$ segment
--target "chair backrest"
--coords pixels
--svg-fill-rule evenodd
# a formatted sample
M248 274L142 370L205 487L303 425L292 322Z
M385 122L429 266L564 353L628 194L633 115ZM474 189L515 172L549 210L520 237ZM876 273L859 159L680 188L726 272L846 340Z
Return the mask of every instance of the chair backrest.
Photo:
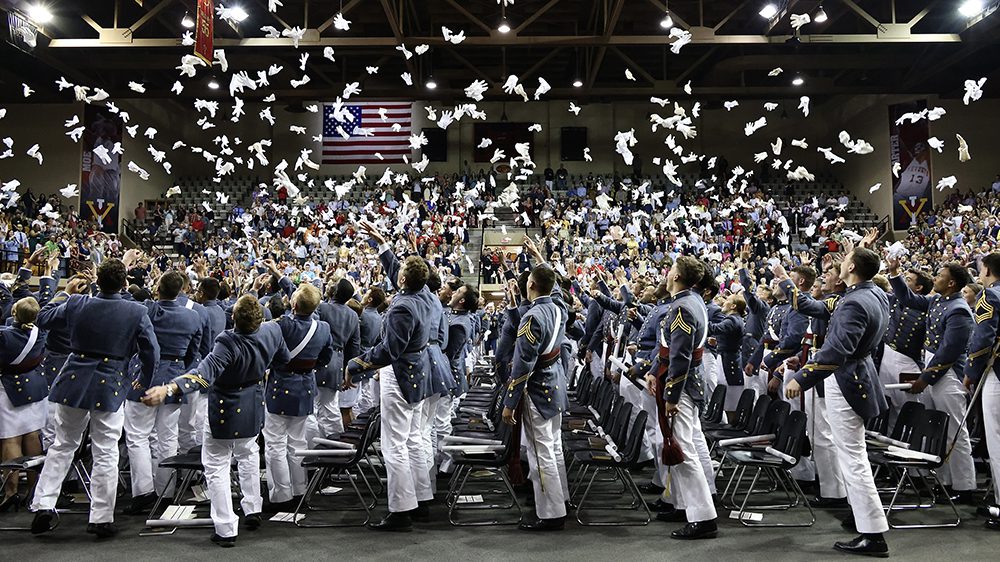
M584 403L589 393L594 381L594 377L590 376L579 377L576 390L578 403Z
M745 389L742 393L736 406L734 419L730 421L730 425L734 428L740 429L745 427L753 410L756 393L753 389Z
M783 400L772 400L762 421L758 432L752 431L755 434L776 434L784 424L790 412L790 403Z
M746 431L750 434L758 434L763 424L764 418L770 406L772 400L767 394L762 394L758 399L749 418L744 426L736 428Z
M948 435L949 415L944 411L926 409L914 425L909 441L911 450L939 456L943 464L949 442Z
M890 438L901 441L909 442L910 435L914 426L920 419L923 414L925 407L921 402L911 401L903 404L901 407L891 434Z
M637 415L628 434L626 447L624 448L623 461L627 466L634 466L638 461L645 430L646 421L648 414L645 410L641 410Z
M630 402L624 402L618 410L613 426L610 431L606 431L617 446L621 447L627 439L628 435L629 422L631 421L633 406Z
M866 422L865 426L867 430L873 431L883 435L887 435L889 419L893 410L892 402L887 399L888 407L879 416L872 418Z
M795 411L789 413L777 431L772 447L777 450L786 454L796 459L796 463L789 465L794 466L800 459L805 441L807 421L807 417L805 413L800 411Z
M724 411L724 407L727 390L727 385L717 385L714 390L706 409L703 417L705 421L712 423L717 423L721 421Z

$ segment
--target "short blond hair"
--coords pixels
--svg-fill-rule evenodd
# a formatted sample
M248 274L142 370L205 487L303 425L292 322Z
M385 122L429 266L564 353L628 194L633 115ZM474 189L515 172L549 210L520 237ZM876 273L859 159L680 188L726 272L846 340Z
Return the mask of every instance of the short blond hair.
M309 315L313 313L319 305L321 298L320 290L312 284L304 283L293 293L291 303L293 308L293 312L304 315Z
M233 315L234 325L237 332L247 334L252 333L257 331L264 319L264 314L263 309L255 296L247 294L239 298L233 309Z
M12 315L15 321L23 325L33 324L36 320L40 309L40 305L34 297L26 297L17 301L12 308Z

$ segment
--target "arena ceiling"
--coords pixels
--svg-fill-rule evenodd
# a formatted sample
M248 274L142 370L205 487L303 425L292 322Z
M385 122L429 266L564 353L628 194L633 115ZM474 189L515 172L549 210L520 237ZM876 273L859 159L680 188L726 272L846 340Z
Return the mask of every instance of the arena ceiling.
M434 99L447 102L463 100L463 89L476 78L490 83L486 98L507 99L499 87L511 73L528 85L543 77L553 86L546 98L600 101L636 99L677 94L689 80L701 96L713 98L872 93L906 93L960 96L964 79L984 77L1000 83L1000 0L984 0L981 13L967 18L957 9L966 0L780 0L776 16L766 19L758 13L766 2L759 0L670 0L668 7L663 0L515 0L503 9L512 29L508 34L497 31L502 9L497 0L282 0L275 14L267 11L268 0L216 0L216 5L243 6L250 16L237 26L215 20L215 46L226 50L231 70L262 70L275 63L298 71L300 53L310 52L307 70L312 82L301 88L275 84L258 97L274 93L279 100L326 99L336 95L347 82L359 81L366 97ZM35 88L39 100L63 98L50 85L63 74L73 82L106 88L116 99L136 96L126 85L133 80L146 84L146 97L174 98L169 89L179 75L175 67L191 47L181 47L182 16L195 13L196 0L46 0L56 18L39 29L36 47L29 53L4 42L0 72L0 101L21 100L21 82ZM675 54L670 51L671 37L659 24L668 8L676 27L691 32L691 42ZM298 50L288 38L267 39L261 26L306 29ZM821 6L828 17L823 23L810 22L795 32L790 23L791 14L816 15ZM406 60L396 48L401 42L411 50L421 44L430 46L428 53ZM461 44L448 43L442 36L442 26L467 35ZM0 0L5 11L25 10L34 1ZM338 12L352 23L347 31L336 29L332 22ZM210 97L206 91L187 87L181 97ZM419 86L431 75L440 86L433 92ZM399 76L408 71L419 87L406 87ZM327 46L335 49L335 62L321 56ZM785 71L777 77L767 75L777 66ZM368 75L366 66L379 66L378 74ZM804 79L802 86L791 85L795 75ZM632 70L635 81L625 79L625 68Z

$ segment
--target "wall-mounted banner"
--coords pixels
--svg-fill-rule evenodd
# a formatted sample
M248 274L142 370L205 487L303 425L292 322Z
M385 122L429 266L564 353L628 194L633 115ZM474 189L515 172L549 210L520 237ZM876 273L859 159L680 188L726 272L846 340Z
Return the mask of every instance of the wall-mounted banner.
M197 9L196 33L194 54L198 56L211 68L214 57L213 45L214 23L214 4L213 0L198 0Z
M119 117L101 106L87 104L84 110L84 124L86 129L82 138L83 146L81 163L80 214L83 219L95 219L101 226L101 231L114 233L118 232L119 202L121 186L121 155L112 152L116 144L122 142L123 123ZM103 147L104 151L95 152L96 147Z
M905 230L915 223L919 216L930 211L932 178L931 173L931 154L927 142L930 137L928 120L922 119L914 123L909 120L896 124L904 113L919 113L926 110L927 104L925 100L889 105L891 166L899 164L899 177L893 177L893 230Z

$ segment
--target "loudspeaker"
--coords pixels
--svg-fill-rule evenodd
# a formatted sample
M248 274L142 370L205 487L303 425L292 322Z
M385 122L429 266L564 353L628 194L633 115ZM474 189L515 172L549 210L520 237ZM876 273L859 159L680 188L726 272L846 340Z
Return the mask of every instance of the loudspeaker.
M587 127L562 127L560 131L561 151L561 161L584 161L584 150L587 146Z
M447 130L434 127L436 128L424 128L422 131L428 142L422 149L423 154L426 155L431 162L445 162L448 160L447 155L448 150L447 141Z

